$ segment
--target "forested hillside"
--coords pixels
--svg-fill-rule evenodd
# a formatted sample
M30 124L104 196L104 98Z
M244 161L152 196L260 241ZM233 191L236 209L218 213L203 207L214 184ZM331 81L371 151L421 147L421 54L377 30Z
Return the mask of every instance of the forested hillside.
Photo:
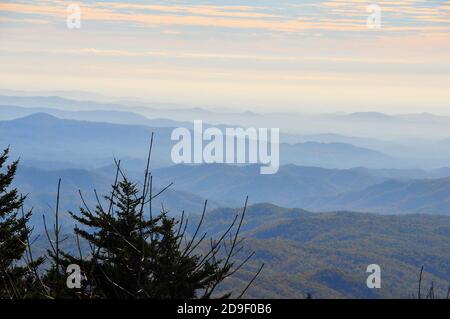
M265 298L304 298L308 293L317 298L417 298L420 269L424 266L423 288L426 292L433 281L437 297L445 298L450 281L450 217L417 215L401 216L385 216L349 212L311 213L296 209L286 209L268 204L260 204L248 208L243 230L246 249L256 251L255 260L250 264L257 268L258 262L264 262L267 266L249 293L252 297ZM238 211L231 209L220 209L212 212L206 217L205 228L213 234L218 234ZM382 289L368 289L366 285L366 267L371 264L379 264L382 271ZM243 273L228 284L240 286L239 279L248 279L251 273ZM250 265L247 270L255 270Z

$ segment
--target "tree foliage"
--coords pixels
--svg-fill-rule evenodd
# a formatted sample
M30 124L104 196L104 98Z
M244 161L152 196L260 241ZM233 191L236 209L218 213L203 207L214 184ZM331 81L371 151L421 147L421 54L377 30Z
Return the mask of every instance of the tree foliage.
M27 257L25 263L22 258L28 255L28 250L29 238L31 231L27 224L31 216L31 211L24 213L23 207L25 196L20 195L17 189L11 187L19 162L15 161L6 166L9 155L9 150L7 147L0 156L0 298L22 298L32 294L31 290L33 283L32 275L33 271L42 261L42 258L32 262Z

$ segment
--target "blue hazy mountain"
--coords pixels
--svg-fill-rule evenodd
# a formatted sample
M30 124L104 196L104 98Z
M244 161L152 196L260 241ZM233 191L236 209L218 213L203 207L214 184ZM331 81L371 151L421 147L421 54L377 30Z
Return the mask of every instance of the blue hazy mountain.
M240 204L245 195L249 195L253 203L267 201L286 207L299 207L316 210L335 209L346 209L392 213L422 212L427 213L446 213L447 202L445 197L448 192L449 186L445 179L439 181L411 180L423 178L420 170L369 170L363 168L348 170L330 170L315 168L300 168L294 165L283 166L278 174L265 176L259 174L259 166L253 165L243 167L223 165L177 166L157 171L161 178L161 182L176 182L176 189L196 194L202 197L227 203L235 206ZM121 159L130 171L140 172L148 151L149 140L152 132L156 134L154 151L152 157L153 168L172 165L170 154L173 143L170 139L172 128L117 124L60 119L44 113L37 113L23 118L0 122L0 143L5 147L10 144L14 157L21 157L24 164L49 169L78 168L98 168L112 163L114 157ZM336 168L347 168L355 166L384 166L389 161L389 157L374 151L342 143L321 143L308 142L292 145L283 143L280 148L280 156L283 164L291 163L295 164ZM432 171L428 177L447 177L448 169L444 169ZM391 178L400 179L394 183L386 183Z
M207 109L185 105L176 105L153 102L137 102L122 100L116 103L101 101L82 101L54 96L24 96L0 95L0 105L49 108L55 108L68 111L83 111L108 110L134 112L149 118L164 118L177 121L186 122L201 119L206 123L210 123L215 125L223 123L247 127L280 127L286 132L305 135L335 134L345 136L355 136L359 138L374 139L384 141L398 141L409 142L413 136L417 145L418 140L441 139L450 136L450 117L426 113L412 114L387 114L376 112L367 112L324 114L314 114L291 112L257 113L250 111L233 111L226 108ZM381 152L385 149L377 149ZM357 145L367 147L368 145Z
M304 143L290 144L281 144L280 149L280 159L282 164L293 164L307 166L314 166L332 168L351 168L359 166L363 166L373 168L398 167L399 165L397 160L383 153L345 143L331 143L309 142Z
M215 164L195 166L180 165L154 170L155 181L163 184L173 180L175 189L188 190L207 198L231 201L238 205L245 195L248 195L252 203L263 202L269 202L288 207L302 207L306 203L314 198L336 195L350 191L360 190L383 181L384 179L348 170L335 170L311 167L301 167L293 165L282 166L276 175L259 175L259 165L253 165L242 167L226 165Z
M348 168L360 165L370 167L388 167L401 165L395 159L381 152L371 150L370 148L386 150L390 152L402 147L397 144L371 139L344 136L335 134L302 135L286 134L282 133L281 137L283 154L282 163L294 163L300 165L309 165L333 167L330 163L334 160L336 168ZM6 106L0 105L0 120L11 120L39 113L45 113L63 119L120 124L143 125L155 128L160 127L183 127L193 130L193 122L181 122L163 118L150 119L137 113L128 111L104 110L78 111L69 111L53 108ZM316 152L323 152L319 148L325 148L322 158L317 158ZM225 127L234 127L230 125L216 125L225 132ZM211 127L211 124L204 123L204 128ZM301 157L297 156L299 152L304 153ZM331 153L328 149L332 149Z
M327 210L342 209L383 213L387 214L404 213L445 214L450 214L450 177L436 179L406 180L395 180L391 179L384 182L359 191L346 193L333 197L321 200L320 205L322 209ZM314 207L318 205L317 201L304 207Z
M359 165L374 168L424 168L428 169L450 165L450 144L444 141L450 134L450 117L426 113L414 114L400 114L394 115L375 112L342 113L330 114L308 114L292 112L264 113L257 113L249 111L233 111L227 108L208 110L198 107L146 102L140 101L136 102L124 100L118 102L92 101L82 101L54 96L24 96L0 95L0 105L20 106L30 108L36 108L36 112L45 112L64 119L84 120L125 124L146 125L152 127L183 127L192 128L192 121L201 119L206 123L220 127L254 127L281 128L281 142L291 144L311 142L329 144L342 143L377 152L374 159L370 159L370 154L358 149L354 149L359 153ZM356 164L350 159L346 164L345 149L339 149L335 163L319 160L310 153L305 154L304 158L294 157L295 161L290 159L286 163L321 166L324 161L327 167L347 168ZM0 109L0 120L10 119L10 117L2 117ZM314 160L312 164L308 156Z
M32 220L32 224L38 230L43 228L42 215L45 215L52 220L55 207L58 181L61 177L61 199L60 208L62 223L65 227L73 227L73 222L66 212L70 211L77 212L79 207L83 206L79 193L81 189L84 198L90 207L94 209L97 203L94 192L95 189L100 196L110 194L112 184L114 179L115 174L103 174L96 172L79 169L47 170L39 169L20 165L13 185L17 187L22 194L28 194L26 205L27 209L33 208L34 214ZM160 211L162 206L172 214L179 215L183 211L189 214L201 214L205 199L199 196L188 192L175 190L170 188L153 200L155 210ZM224 204L209 200L208 209L217 208ZM158 193L160 189L155 187L154 194Z
M218 165L206 165L194 166L178 165L171 167L158 169L154 173L157 182L165 183L172 180L175 184L174 188L192 192L206 198L225 201L238 205L244 194L249 196L252 203L268 202L287 207L299 207L316 211L337 210L350 210L391 214L419 213L450 214L450 177L434 179L413 179L418 176L428 177L448 173L445 169L428 172L417 170L413 171L389 170L372 170L361 168L346 170L327 169L311 167L301 167L293 165L282 166L276 175L260 175L258 165L242 167Z
M30 107L53 108L70 111L78 111L83 110L87 111L98 110L112 110L123 111L127 109L125 105L117 103L109 103L90 101L82 101L64 98L57 96L14 96L0 95L0 105L15 106Z
M76 166L93 167L110 164L114 156L121 158L129 158L144 159L147 155L151 133L156 131L158 144L153 160L155 166L166 164L170 158L170 151L168 143L160 142L170 140L171 128L151 128L147 126L126 125L59 119L45 113L38 113L19 119L0 122L0 144L5 146L10 145L14 155L19 156L26 161L48 161L70 163Z
M406 214L418 213L431 214L450 214L450 177L430 179L428 175L433 176L439 174L450 176L450 171L444 169L436 171L371 170L364 168L345 170L328 169L290 165L282 166L277 175L260 175L257 165L242 167L216 164L195 166L180 165L153 170L155 187L164 187L173 181L174 185L166 194L167 196L175 192L173 202L177 211L183 210L183 202L188 210L199 209L205 197L213 202L212 207L224 206L239 207L248 194L252 203L269 202L287 207L299 207L315 211L338 210L347 210L393 214L397 213ZM77 189L85 189L90 191L94 188L105 191L111 183L111 176L114 176L115 168L113 164L91 171L76 169L60 169L46 170L24 167L25 173L20 172L18 182L22 189L33 197L38 197L40 205L53 202L57 180L60 176L67 182L74 193L72 204L79 203ZM128 176L139 181L146 163L125 161L124 167L132 167L132 170L124 169ZM420 175L426 179L413 179ZM168 206L172 201L167 200Z
M170 154L172 147L175 143L170 138L173 128L167 127L152 127L145 125L130 125L61 119L46 113L37 113L22 118L0 122L0 144L11 145L14 152L26 161L42 162L49 161L67 163L68 166L96 167L109 164L113 156L120 158L142 159L146 157L149 141L152 131L156 134L153 162L155 167L173 165ZM388 167L396 165L396 161L388 156L382 153L344 143L322 143L308 142L291 145L283 142L280 146L280 157L282 164L290 164L320 166L334 168L348 168L356 166L377 167ZM160 125L166 125L165 120L161 120ZM150 120L156 124L157 120Z
M102 122L118 124L145 125L151 127L191 127L193 123L175 121L167 119L150 119L137 113L129 111L109 110L94 110L74 111L70 111L54 108L32 107L10 106L0 105L0 120L12 120L32 115L38 113L44 113L63 119L67 119L83 121L98 122Z
M417 179L435 179L442 178L450 176L450 167L443 167L429 170L417 169L370 169L363 167L356 167L351 169L353 171L359 172L359 173L376 177L388 179L408 180Z

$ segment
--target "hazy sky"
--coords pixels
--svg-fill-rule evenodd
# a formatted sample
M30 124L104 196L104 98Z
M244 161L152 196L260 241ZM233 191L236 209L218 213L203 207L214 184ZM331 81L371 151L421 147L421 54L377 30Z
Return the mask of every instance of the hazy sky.
M275 0L179 1L44 1L0 1L0 88L22 90L80 90L96 92L111 96L133 96L161 102L173 102L193 106L244 108L260 111L273 110L286 110L331 112L346 111L421 112L450 113L450 1L417 0L365 1L358 0L298 1ZM70 29L66 27L67 5L77 2L81 8L81 29ZM381 7L381 30L368 29L366 22L369 15L367 8L373 2Z

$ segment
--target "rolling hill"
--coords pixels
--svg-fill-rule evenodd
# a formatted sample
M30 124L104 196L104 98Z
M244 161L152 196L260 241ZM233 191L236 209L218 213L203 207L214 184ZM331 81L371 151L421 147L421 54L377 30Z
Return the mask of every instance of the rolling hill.
M248 264L221 285L218 292L241 292L263 262L265 266L263 271L244 296L248 298L305 298L309 293L314 298L404 298L408 299L417 297L420 268L424 267L422 287L425 296L429 287L433 282L436 298L445 298L450 282L450 216L411 215L407 216L387 216L372 214L349 212L312 213L301 209L288 209L269 204L259 204L248 207L241 234L244 239L243 248L235 257L236 266L254 250L255 254ZM242 209L219 208L207 213L201 231L209 238L219 238L237 214L241 213ZM367 265L376 264L381 267L381 289L370 289L366 287ZM45 250L46 245L45 236L40 236L35 248L37 252ZM64 249L68 250L75 249L75 238L69 236L68 240L64 242ZM198 217L191 215L188 232L193 234ZM204 245L210 245L208 239Z
M450 281L450 217L417 215L401 216L387 216L347 212L311 213L302 210L281 208L270 204L260 204L248 207L242 234L245 239L245 252L256 251L255 257L245 270L236 278L230 280L227 287L242 287L244 283L261 263L265 263L265 269L253 288L249 290L249 296L257 298L303 298L310 292L314 298L412 298L417 295L418 277L422 265L425 269L423 286L427 289L433 280L439 298L445 298ZM203 228L214 236L218 236L240 210L230 209L218 209L208 214ZM366 269L369 264L379 264L382 270L382 288L373 290L366 287ZM262 215L264 222L260 221Z

